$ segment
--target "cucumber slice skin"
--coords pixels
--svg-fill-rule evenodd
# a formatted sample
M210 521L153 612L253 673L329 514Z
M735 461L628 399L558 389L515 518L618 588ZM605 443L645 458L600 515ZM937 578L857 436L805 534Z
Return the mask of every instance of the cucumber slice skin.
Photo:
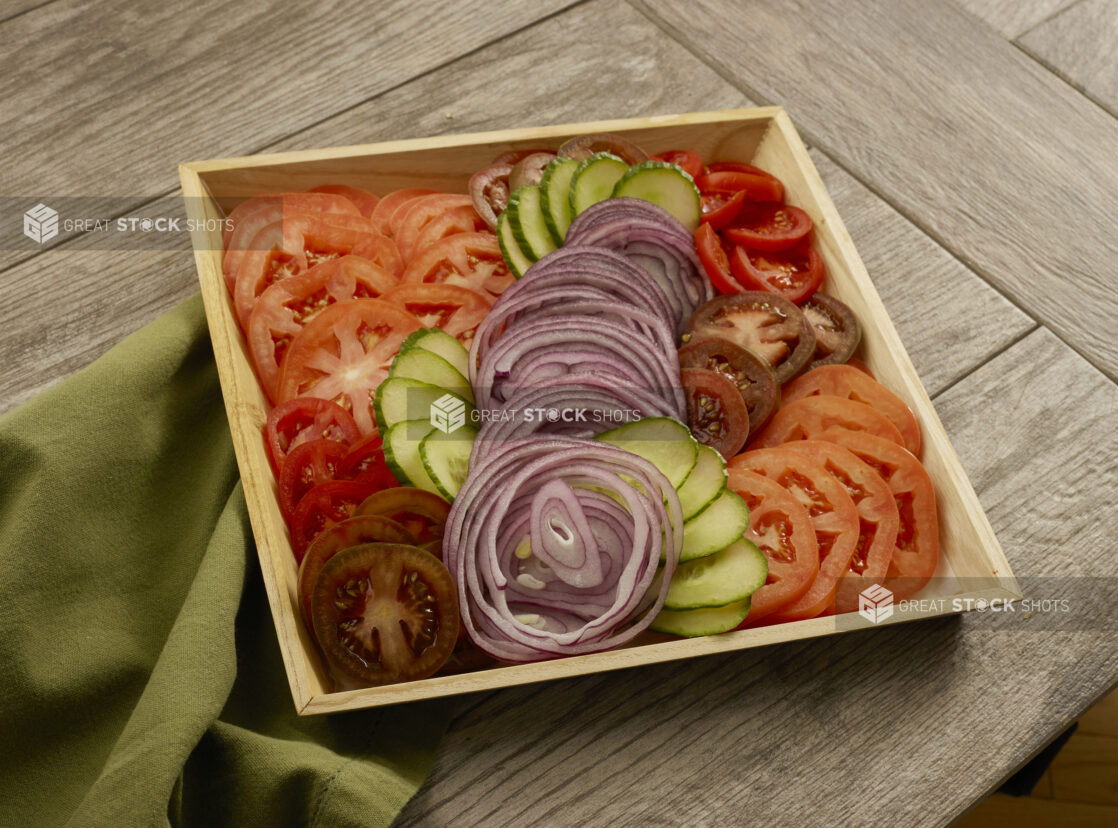
M374 412L379 433L383 435L393 426L401 422L429 418L431 404L449 392L441 387L410 378L398 377L389 377L383 381L377 390L374 400ZM466 408L467 422L472 422L474 406L463 398L456 394L451 394L462 400Z
M663 208L677 218L693 233L698 227L701 219L701 195L692 178L678 166L658 161L646 161L632 167L617 181L611 197L627 196L646 200Z
M713 448L700 444L698 448L697 462L683 483L678 489L678 493L685 521L697 516L718 498L727 485L727 474L725 462L721 455Z
M402 349L394 360L390 369L389 376L415 380L437 386L445 391L449 391L473 404L475 401L468 381L448 362L436 354L421 348Z
M610 197L617 183L625 174L629 167L622 159L608 152L600 152L592 155L581 162L572 177L569 196L572 218L594 204Z
M539 186L529 185L517 189L510 198L507 210L509 212L513 235L521 251L534 262L557 248L547 227L541 203L541 192Z
M719 607L675 611L666 609L661 611L653 621L650 628L657 632L687 637L694 637L717 634L733 630L747 618L751 600L747 598L742 601Z
M468 375L468 349L454 337L437 328L425 328L412 333L401 346L401 352L415 348L425 350L440 356L454 367L464 381Z
M478 430L472 426L466 425L449 435L434 429L423 438L419 445L419 455L425 471L436 487L439 493L450 502L454 500L466 478L470 453Z
M429 422L421 420L401 421L381 434L386 463L392 473L401 484L413 486L440 495L438 487L426 471L420 455L420 445L427 436L436 430Z
M679 489L697 463L699 445L692 436L688 427L673 419L662 417L640 419L599 434L594 439L614 445L642 457L652 463L666 476L674 489Z
M514 236L508 210L505 209L498 218L497 235L499 246L506 264L517 279L521 278L533 262L518 245Z
M664 606L670 610L684 610L721 606L745 600L764 584L768 573L768 562L761 550L751 542L743 538L712 555L679 564L673 576Z
M570 183L580 163L574 159L557 157L546 168L540 184L543 215L545 222L554 242L558 246L562 246L567 231L572 220L570 201Z
M718 498L698 515L684 524L684 541L680 559L680 563L711 555L727 547L741 538L748 527L749 517L749 509L744 500L731 490L725 488Z

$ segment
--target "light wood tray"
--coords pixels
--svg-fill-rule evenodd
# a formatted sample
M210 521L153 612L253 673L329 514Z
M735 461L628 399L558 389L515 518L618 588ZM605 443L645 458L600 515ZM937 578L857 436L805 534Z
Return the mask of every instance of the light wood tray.
M815 222L815 244L827 267L827 290L850 306L863 326L862 356L876 376L910 405L920 422L924 438L923 461L936 487L941 537L940 597L980 600L1020 598L1019 588L975 493L850 238L802 142L786 113L779 107L760 108L521 129L189 163L179 166L188 217L194 224L220 219L240 201L264 193L302 190L328 183L348 184L382 194L395 189L418 186L465 193L469 176L503 150L556 146L569 136L606 131L624 134L652 154L680 147L695 150L706 160L748 160L782 179L788 202L804 209ZM192 238L207 318L266 589L295 706L300 714L320 714L485 690L825 635L857 626L820 618L701 638L644 643L609 652L336 693L315 644L301 620L297 599L297 570L261 434L269 404L256 379L222 274L221 230L192 229ZM948 600L926 610L894 614L886 623L958 612L972 603Z

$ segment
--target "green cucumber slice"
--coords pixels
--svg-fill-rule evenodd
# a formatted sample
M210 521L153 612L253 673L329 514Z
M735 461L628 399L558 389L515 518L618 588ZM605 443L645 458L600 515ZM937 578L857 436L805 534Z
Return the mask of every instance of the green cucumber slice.
M504 260L510 271L516 278L520 279L531 265L532 261L519 246L513 233L513 228L507 208L498 218L497 229L497 238Z
M547 167L540 183L541 203L545 222L554 242L561 247L572 219L570 199L570 183L580 163L576 159L556 157Z
M401 346L401 352L414 348L429 351L443 358L455 368L464 380L468 375L468 349L454 337L437 328L425 328L414 332L407 338Z
M683 610L720 606L744 600L764 584L768 573L767 559L758 547L748 540L742 538L712 555L680 564L673 575L664 606L670 610Z
M382 382L375 393L374 410L379 433L383 435L395 424L410 420L424 420L431 424L430 418L433 405L445 396L453 398L440 406L450 415L456 414L454 401L460 401L464 409L463 414L465 423L473 422L475 407L458 394L454 394L440 387L414 379L402 377L390 377Z
M646 161L630 168L617 182L612 192L612 197L628 196L649 201L663 208L677 218L693 233L698 227L701 217L701 195L691 176L675 165L657 161Z
M717 634L734 630L748 615L751 600L747 598L742 601L720 607L675 611L666 609L661 611L652 622L651 629L658 632L688 637L693 637Z
M688 427L677 421L669 418L645 418L615 428L596 436L596 440L611 444L635 454L651 462L666 476L673 487L678 490L697 463L699 445L692 436Z
M402 350L393 361L389 374L390 378L396 377L417 380L441 388L474 404L474 397L468 381L446 360L434 353L420 348Z
M622 159L608 152L600 152L592 155L582 161L576 169L572 177L569 197L572 216L576 216L591 205L611 197L616 184L625 174L629 168Z
M424 438L437 430L425 420L401 421L385 431L381 431L383 447L386 462L391 472L401 484L413 486L440 495L438 487L428 474L420 457L420 447Z
M727 474L724 460L717 450L705 445L699 444L696 464L678 490L680 502L685 520L695 517L718 498L727 483Z
M688 561L714 554L740 539L748 527L749 517L749 508L742 498L729 489L724 489L717 499L695 517L684 523L684 541L680 561Z
M466 478L470 453L478 430L472 426L467 425L449 434L433 428L423 439L419 445L419 453L424 469L442 496L449 500L453 501Z
M534 261L558 248L547 227L541 204L541 189L535 185L527 185L518 189L512 194L507 208L514 237L521 251L530 259Z

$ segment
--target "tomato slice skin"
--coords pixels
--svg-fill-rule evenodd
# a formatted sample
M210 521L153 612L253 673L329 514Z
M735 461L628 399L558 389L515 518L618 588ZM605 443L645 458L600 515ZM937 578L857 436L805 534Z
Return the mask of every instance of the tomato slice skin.
M749 448L769 448L794 440L817 439L826 431L833 428L869 433L903 446L904 441L902 435L885 415L866 404L841 397L820 394L804 397L784 404L775 414L763 431L751 441Z
M427 250L437 242L445 238L461 233L482 232L488 229L486 221L472 205L452 208L433 219L422 228L416 240L411 254L413 258L417 255Z
M488 296L465 287L447 284L418 284L411 283L399 285L384 295L384 300L400 306L416 317L424 328L436 327L457 338L468 350L478 326L488 313L493 303Z
M739 293L746 289L731 275L729 260L721 241L712 224L702 222L694 235L697 254L712 285L722 294Z
M746 200L746 195L745 191L729 192L710 190L701 194L701 223L709 224L714 230L722 230L736 220Z
M405 261L409 261L414 257L420 234L430 223L451 209L462 207L472 207L472 200L469 195L446 194L431 194L408 201L398 209L398 216L394 216L395 228L394 239Z
M687 403L689 427L696 440L715 449L725 458L733 457L744 445L749 433L749 415L742 396L732 381L721 373L703 368L684 368L679 372Z
M402 283L443 283L470 288L494 300L515 281L515 277L509 272L495 234L486 232L456 234L440 240L410 262L402 278Z
M397 487L379 491L371 495L359 505L355 515L381 515L389 517L403 525L424 545L440 542L443 536L451 505L436 494L412 487Z
M391 237L392 233L391 219L399 207L412 199L425 195L434 194L438 191L426 188L406 188L386 194L382 197L371 215L370 219L379 233Z
M323 185L310 189L307 193L324 193L342 196L354 204L363 217L369 218L372 214L380 200L378 196L366 190L346 185L333 184L335 185Z
M326 400L314 398L295 398L274 407L268 414L265 427L265 440L273 470L278 474L291 450L305 442L323 438L337 441L349 446L360 437L356 423L346 410Z
M349 451L348 446L335 440L321 438L302 443L294 448L288 455L280 469L278 480L278 500L285 519L290 519L302 497L315 486L337 479L340 463Z
M754 251L772 252L786 250L806 239L813 226L812 220L805 211L797 207L784 204L751 205L740 211L737 217L723 232L729 241Z
M651 156L649 160L655 160L678 166L694 180L700 177L703 171L703 163L701 158L697 153L687 150L670 150L666 152Z
M737 245L730 257L730 269L737 281L748 290L760 290L780 295L798 305L807 301L823 282L824 270L822 259L811 245L802 243L797 247L774 253L762 253Z
M376 490L374 484L367 481L339 481L335 480L319 484L310 489L300 500L290 519L290 527L293 550L297 564L301 562L308 547L322 532L351 517L361 502Z
M784 188L779 179L762 171L752 172L722 170L706 172L696 182L701 192L713 191L745 192L747 201L766 202L782 202L784 198Z
M381 489L394 487L399 485L387 465L383 450L382 441L379 434L374 433L365 436L349 448L348 452L339 463L337 478L369 482Z
M724 374L737 387L748 412L750 433L759 432L779 405L781 392L774 370L766 361L753 352L723 338L706 336L693 338L678 350L678 356L681 368L703 368Z

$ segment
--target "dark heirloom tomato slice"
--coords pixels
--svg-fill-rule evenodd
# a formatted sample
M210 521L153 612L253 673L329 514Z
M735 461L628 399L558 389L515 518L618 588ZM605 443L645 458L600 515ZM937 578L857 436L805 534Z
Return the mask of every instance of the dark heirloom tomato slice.
M772 479L792 494L806 509L811 518L818 546L819 572L811 586L803 595L774 612L768 619L773 623L815 617L833 609L837 590L843 577L848 573L859 540L859 519L856 507L850 495L840 482L815 458L781 447L749 451L735 457L729 464L732 468L753 471Z
M905 448L918 458L921 450L921 435L919 425L911 409L895 394L862 371L847 365L826 365L804 373L786 386L783 392L785 401L789 402L816 395L831 395L867 404L888 418L901 434Z
M468 188L475 210L491 230L496 230L498 216L506 209L511 191L509 181L514 161L509 163L499 162L477 171L470 179Z
M376 542L397 543L414 545L417 541L404 527L392 519L381 516L354 516L342 521L321 533L309 546L299 567L298 578L298 591L301 609L305 622L313 628L311 601L314 585L323 565L339 551L361 544Z
M315 486L302 497L291 517L290 526L293 551L297 562L301 562L307 548L320 533L351 517L356 509L375 490L375 485L366 481L331 481Z
M911 597L923 587L936 571L939 558L938 518L933 483L920 461L904 448L869 434L833 429L823 433L820 438L843 446L877 471L890 487L899 513L899 530L886 584L897 598Z
M701 192L713 191L744 192L748 201L763 202L782 202L784 198L784 188L779 179L754 167L755 171L715 170L704 173L696 182Z
M527 156L539 153L553 152L545 148L510 150L502 153L493 159L492 165L509 165L511 170L511 165L515 164Z
M348 452L339 464L337 478L369 482L381 488L396 487L398 483L387 466L379 434L374 433L366 436L350 447Z
M312 614L315 636L332 666L354 679L376 685L427 678L439 669L452 654L459 634L459 607L453 579L439 559L416 547L402 544L371 543L359 545L337 553L323 565L312 592Z
M302 497L314 487L339 478L339 465L350 449L346 445L335 440L322 438L301 443L289 453L282 466L278 478L278 499L285 519L290 519Z
M398 216L394 217L397 228L394 238L398 248L405 261L410 261L414 255L420 234L425 227L448 210L460 207L472 207L472 199L466 194L430 194L408 201L398 209Z
M441 240L419 255L406 268L402 279L403 283L443 283L470 288L492 299L496 298L516 280L508 270L495 235L486 232L457 234Z
M734 383L723 374L703 368L683 368L681 372L681 380L687 404L689 426L693 436L701 443L715 449L725 458L733 457L744 445L749 433L749 416L744 401Z
M619 157L627 164L631 166L648 160L648 155L642 148L623 136L611 133L595 133L570 139L559 147L558 156L572 158L581 161L596 153L608 152Z
M823 463L824 468L840 482L852 499L858 514L859 527L857 544L848 570L839 586L835 602L835 613L857 611L859 593L873 584L883 584L891 563L899 526L899 513L888 485L880 475L851 452L836 443L820 440L808 440L782 444L784 449L802 453Z
M736 280L748 290L761 290L780 295L797 305L807 300L821 285L825 275L822 260L810 244L802 243L796 247L788 250L769 253L751 250L740 245L736 247L730 257L730 269Z
M861 330L856 318L848 306L831 296L817 290L801 307L816 333L816 349L809 367L811 369L827 364L839 364L847 362L852 356L860 341Z
M730 467L728 471L728 487L744 499L750 510L749 523L745 538L757 545L768 561L768 573L765 584L752 595L749 614L740 627L750 626L803 596L811 586L819 570L818 547L810 515L794 496L773 480L751 471Z
M834 428L870 433L903 446L903 437L889 419L883 414L866 404L835 396L825 395L814 395L785 403L775 414L766 428L751 441L750 448L767 448L795 440L816 439L824 431Z
M399 305L415 316L424 328L436 327L455 337L468 349L477 327L489 312L493 302L487 296L465 287L446 284L402 284L385 294L384 300Z
M391 518L407 528L417 539L420 544L427 545L441 540L451 506L439 496L427 491L409 487L399 487L374 493L361 503L355 515L383 515Z
M712 190L701 193L701 222L709 225L715 230L721 230L727 226L736 219L746 199L745 191L725 192Z
M666 152L651 156L649 160L654 160L676 165L689 175L693 180L698 178L703 173L703 165L701 157L697 153L687 150L671 150Z
M741 210L735 220L725 229L724 234L729 241L746 247L752 251L777 251L789 249L805 239L813 226L811 218L802 209L790 205L752 204Z
M351 202L356 206L363 217L369 218L380 200L378 196L368 191L350 186L334 184L315 187L307 192L312 193L327 193L342 196Z
M386 270L361 257L348 255L319 264L303 273L273 284L259 296L249 316L246 334L251 355L262 385L269 398L275 399L283 357L294 338L308 322L329 305L341 301L363 298L377 298L397 285L396 279Z
M556 156L554 151L544 150L524 156L514 163L509 176L509 182L510 190L514 192L522 186L535 186L541 183L545 169Z
M302 443L322 438L333 440L349 446L360 437L356 423L347 411L334 403L319 398L295 398L276 406L268 414L265 429L265 440L273 470L278 473L290 451Z
M398 208L410 200L422 196L437 193L433 190L424 188L407 188L388 193L382 197L371 215L370 219L379 233L388 236L392 235L391 219Z
M725 339L714 337L694 338L680 349L678 355L681 368L700 368L715 371L726 376L738 389L749 415L749 433L758 433L780 403L780 386L770 365L754 353Z
M734 278L730 272L729 258L720 238L711 223L701 223L694 235L697 254L712 285L722 294L741 293L744 289Z
M420 327L419 321L404 309L381 299L362 299L339 302L330 305L304 327L292 342L285 355L277 390L277 399L282 402L297 397L311 396L334 401L350 412L362 435L374 432L373 400L376 389L387 376L392 361L406 337Z
M778 382L782 383L796 375L807 362L814 351L815 339L813 330L798 307L783 297L765 292L751 291L717 297L700 306L691 317L688 328L691 338L708 337L721 337L753 352L765 360L774 368Z

